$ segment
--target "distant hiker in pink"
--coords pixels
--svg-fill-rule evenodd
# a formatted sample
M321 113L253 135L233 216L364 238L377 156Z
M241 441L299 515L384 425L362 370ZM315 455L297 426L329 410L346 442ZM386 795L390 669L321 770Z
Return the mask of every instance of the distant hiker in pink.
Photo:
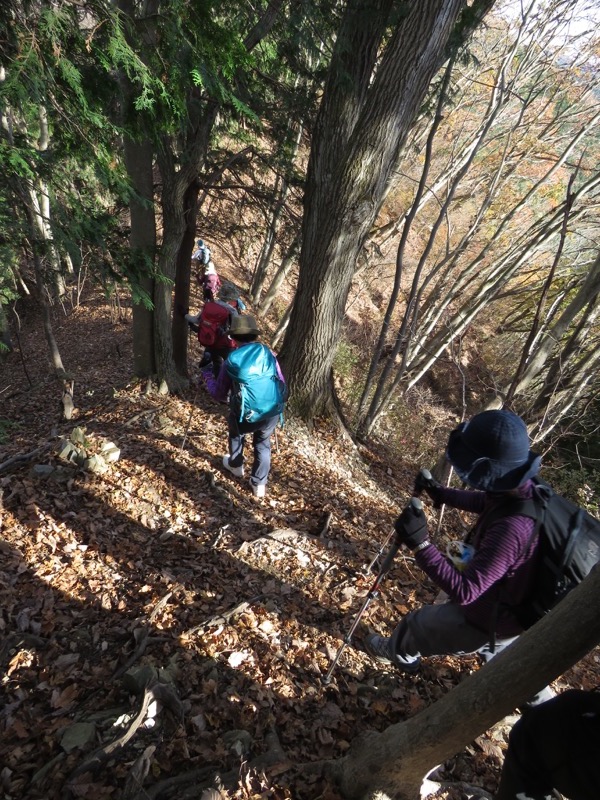
M218 294L221 285L221 281L217 273L213 262L210 260L206 266L203 274L199 281L203 289L204 301L214 301Z

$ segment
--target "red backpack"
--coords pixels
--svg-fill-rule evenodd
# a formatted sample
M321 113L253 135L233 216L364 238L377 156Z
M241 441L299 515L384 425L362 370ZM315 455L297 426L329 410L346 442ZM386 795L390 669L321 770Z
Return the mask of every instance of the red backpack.
M198 339L200 343L206 347L230 347L234 344L228 337L227 332L229 328L231 315L225 306L215 302L210 301L205 303L200 316L199 322Z

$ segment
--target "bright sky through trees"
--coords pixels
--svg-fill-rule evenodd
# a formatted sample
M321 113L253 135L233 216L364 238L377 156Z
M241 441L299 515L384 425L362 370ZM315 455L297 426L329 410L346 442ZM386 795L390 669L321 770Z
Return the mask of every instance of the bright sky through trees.
M567 39L573 37L579 37L579 41L583 40L588 41L597 34L600 24L600 0L580 0L568 4L568 11L565 15L562 25L557 26L556 37ZM523 16L533 5L534 13L543 5L548 5L548 3L542 3L537 0L507 0L498 9L511 17ZM565 6L553 0L554 5L560 7L559 14L565 12Z

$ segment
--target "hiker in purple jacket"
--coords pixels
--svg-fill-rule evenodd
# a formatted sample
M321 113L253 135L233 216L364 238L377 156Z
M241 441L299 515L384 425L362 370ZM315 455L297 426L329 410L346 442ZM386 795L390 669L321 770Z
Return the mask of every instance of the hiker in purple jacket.
M433 480L420 485L418 475L416 489L428 491L436 507L444 504L479 515L469 542L473 549L470 559L458 566L429 540L425 515L410 515L409 508L402 512L395 525L398 538L414 552L416 562L448 597L447 602L423 607L410 613L399 622L389 638L372 633L363 640L366 651L379 662L392 665L409 672L418 671L422 656L480 654L486 661L509 645L523 630L511 608L524 599L532 580L538 546L534 519L521 515L503 516L486 524L486 516L493 509L506 502L507 495L525 499L532 498L532 479L540 470L541 458L530 450L527 429L520 417L506 410L482 412L450 434L446 455L461 480L477 491L445 488ZM543 702L554 695L547 687L530 704Z

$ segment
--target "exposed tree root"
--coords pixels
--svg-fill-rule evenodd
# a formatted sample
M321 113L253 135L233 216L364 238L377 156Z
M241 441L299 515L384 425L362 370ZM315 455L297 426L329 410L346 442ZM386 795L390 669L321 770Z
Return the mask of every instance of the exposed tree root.
M183 713L181 703L175 694L174 689L166 684L157 683L145 689L138 712L127 729L122 735L91 753L82 763L73 770L67 781L67 786L79 776L87 772L95 772L112 756L129 742L143 723L146 717L150 703L154 700L161 703L175 713L177 717L181 718Z
M265 740L268 748L266 752L259 755L249 762L242 762L241 766L221 774L218 767L207 767L180 774L149 787L141 788L139 792L131 797L131 800L156 800L173 796L174 789L178 800L196 800L200 797L214 800L222 796L221 788L233 790L239 785L241 778L247 783L255 779L262 782L268 781L269 773L277 775L290 769L292 765L282 748L276 731L272 730L266 735Z
M4 462L0 463L0 474L6 471L11 467L20 466L27 463L50 450L52 446L48 441L47 443L27 453L22 454L18 454L8 459Z
M222 612L209 618L203 622L187 630L182 634L185 636L190 636L208 627L214 627L229 622L232 617L243 612L252 604L264 598L265 595L261 594L254 597L246 601L241 602L228 611Z

